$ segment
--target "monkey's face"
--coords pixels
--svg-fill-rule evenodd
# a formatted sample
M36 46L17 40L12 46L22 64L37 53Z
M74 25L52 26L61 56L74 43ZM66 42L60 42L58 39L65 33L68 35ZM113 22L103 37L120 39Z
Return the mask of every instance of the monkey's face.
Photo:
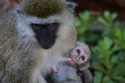
M53 23L43 24L39 24L31 23L31 26L35 34L35 36L38 42L42 47L42 48L47 49L48 49L53 46L56 40L57 36L57 32L59 28L59 23Z
M18 24L18 26L20 30L22 37L27 36L26 41L28 38L31 39L37 40L38 44L43 48L45 49L49 49L54 46L56 42L63 42L69 40L68 38L71 38L68 36L72 36L70 34L74 35L73 34L73 30L75 30L71 28L73 28L73 22L72 18L73 15L67 10L67 6L66 5L63 1L64 0L52 0L52 2L48 0L35 0L37 1L31 0L26 0L30 2L31 3L25 3L25 1L23 5L20 6L23 6L18 9L20 10L17 10ZM70 27L71 29L71 30L69 29ZM59 40L61 41L58 41Z
M37 43L44 49L48 49L52 47L53 47L53 46L55 43L58 37L58 31L60 30L60 26L61 26L60 22L55 19L56 18L52 16L47 18L40 18L32 16L28 16L23 14L19 14L18 12L18 22L17 26L18 24L18 29L20 34L18 35L21 35L23 41L33 41Z

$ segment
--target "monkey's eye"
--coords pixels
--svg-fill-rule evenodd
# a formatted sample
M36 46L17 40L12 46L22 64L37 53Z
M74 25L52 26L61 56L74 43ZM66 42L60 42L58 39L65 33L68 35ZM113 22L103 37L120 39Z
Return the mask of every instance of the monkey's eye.
M16 13L22 13L24 12L20 10L16 10Z
M59 26L59 23L51 23L49 24L31 24L31 26L32 28L38 30L43 29L45 29L43 28L48 29L48 31L52 31L52 32L56 30Z
M49 31L52 32L57 31L58 27L59 27L59 23L52 23L48 25L48 28L50 28Z
M37 30L43 28L41 27L45 27L45 25L37 24L31 24L31 26L32 28Z

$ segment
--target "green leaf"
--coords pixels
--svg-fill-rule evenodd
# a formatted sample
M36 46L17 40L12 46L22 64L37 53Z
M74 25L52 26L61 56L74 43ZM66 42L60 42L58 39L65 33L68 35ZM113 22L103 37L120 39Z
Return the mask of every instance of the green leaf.
M112 14L112 19L115 20L116 19L118 15L115 13Z
M101 83L113 83L113 82L109 76L105 76L103 79L103 82Z
M104 38L104 42L105 44L107 49L110 49L113 43L111 39L107 37Z
M107 26L107 22L103 19L105 18L99 17L98 16L97 20L99 23L103 23L102 24Z
M80 13L80 15L79 15L81 20L83 21L87 21L91 19L91 15L90 12L86 11L84 13Z
M74 23L76 27L80 25L81 23L81 21L77 18L76 17L75 23Z
M103 76L102 72L96 71L95 74L94 79L94 83L101 83L102 78Z
M114 64L118 63L119 61L119 60L118 56L113 56L111 59L111 63Z
M110 15L110 12L109 11L105 11L104 13L104 17L107 19L109 19Z

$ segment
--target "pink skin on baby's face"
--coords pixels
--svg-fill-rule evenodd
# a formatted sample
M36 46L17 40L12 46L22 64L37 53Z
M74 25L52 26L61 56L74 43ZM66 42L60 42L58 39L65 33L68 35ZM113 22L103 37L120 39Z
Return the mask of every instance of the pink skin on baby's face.
M78 42L76 47L72 50L71 54L70 58L71 56L71 59L70 64L73 65L77 65L81 67L81 66L85 66L84 63L85 65L87 61L88 62L90 58L90 51L87 45L83 43Z

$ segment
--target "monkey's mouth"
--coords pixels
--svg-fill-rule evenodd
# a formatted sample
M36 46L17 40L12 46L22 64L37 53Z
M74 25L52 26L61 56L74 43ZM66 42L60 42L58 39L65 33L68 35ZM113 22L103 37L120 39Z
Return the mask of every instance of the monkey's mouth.
M38 42L41 46L42 48L47 49L51 48L55 43L57 37L58 23L54 23L50 24L43 24L45 25L41 24L43 25L39 24L31 24L31 26L33 29L33 30L35 33L36 38Z

